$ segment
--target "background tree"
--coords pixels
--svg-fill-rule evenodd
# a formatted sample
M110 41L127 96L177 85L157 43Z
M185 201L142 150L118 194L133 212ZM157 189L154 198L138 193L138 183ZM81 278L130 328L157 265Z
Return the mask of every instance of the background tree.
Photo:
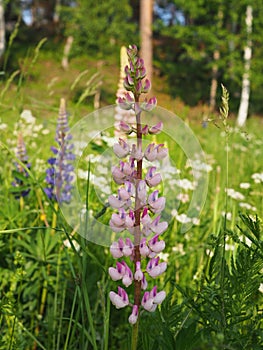
M4 11L4 7L3 0L0 0L0 60L4 52L5 48L5 28Z
M147 76L150 81L152 80L152 65L153 47L152 38L153 4L153 0L141 0L140 3L140 37L141 45L140 54L141 56L144 60L147 73Z
M245 62L244 67L244 72L243 76L242 85L241 99L239 108L237 121L237 125L242 127L245 123L247 118L248 112L250 92L250 72L252 53L252 42L250 37L251 37L252 28L253 14L252 6L248 5L246 11L246 16L247 36L248 36L247 40L247 44L244 49L244 58Z
M119 47L122 45L127 45L134 40L135 27L130 21L132 14L132 9L128 0L124 0L121 2L121 6L116 6L116 0L100 0L95 2L91 0L78 0L75 7L63 7L61 13L61 20L64 24L64 32L66 36L72 35L74 38L74 43L75 53L78 53L86 51L100 53L107 53L115 51L118 55Z

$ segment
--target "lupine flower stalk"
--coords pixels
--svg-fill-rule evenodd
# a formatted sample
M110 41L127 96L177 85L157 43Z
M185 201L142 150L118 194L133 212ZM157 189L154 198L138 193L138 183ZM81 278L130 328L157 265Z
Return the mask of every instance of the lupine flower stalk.
M120 238L110 246L110 252L115 259L122 259L113 267L109 267L109 274L114 281L121 281L125 288L134 285L134 295L132 300L120 285L117 292L110 292L110 298L116 308L131 307L132 311L129 317L129 321L137 330L133 336L135 344L138 334L138 320L141 308L152 313L166 296L164 291L158 291L156 285L151 289L147 291L149 279L158 277L166 270L167 266L166 262L160 262L158 255L165 247L165 242L159 237L168 227L167 222L161 222L161 214L165 206L165 198L160 195L158 190L151 189L161 183L161 177L155 166L150 166L143 177L143 159L150 161L160 160L167 156L168 151L163 144L156 145L151 142L143 151L142 144L143 135L160 133L162 129L162 123L152 126L142 125L141 114L143 110L150 111L155 107L157 102L155 97L140 103L140 96L150 90L150 81L145 79L146 73L143 60L138 57L136 46L130 46L127 50L129 64L125 68L124 86L126 90L124 96L118 99L119 106L126 110L133 110L136 117L136 122L135 126L129 124L122 120L120 124L121 130L127 133L136 132L137 143L131 146L124 140L120 138L118 143L113 148L115 154L120 158L129 157L127 161L120 160L119 166L112 166L112 175L115 182L120 185L117 194L109 196L109 203L115 211L110 220L110 226L113 231L118 233L125 230L129 232L130 236L126 238ZM133 265L133 271L126 259Z
M74 145L68 142L72 139L72 136L69 134L68 117L66 109L65 99L62 98L60 102L59 114L57 122L56 135L55 139L57 143L57 147L52 146L51 150L54 156L53 156L48 159L49 167L46 171L46 179L47 187L45 188L45 192L50 199L53 199L59 202L69 202L71 198L71 191L72 187L71 183L73 179L73 167L72 162L75 158L75 156L72 152Z
M17 157L21 163L23 163L27 169L31 169L31 165L28 161L28 157L26 148L22 134L23 133L19 133L18 135L17 144L17 149L16 153ZM25 168L21 166L22 165L16 162L15 164L17 172L19 172L24 178L28 178L28 173ZM25 186L25 185L22 179L15 176L15 178L11 185L15 187L16 188L21 188ZM29 188L26 188L21 191L17 192L15 192L15 198L19 198L27 196L29 194L30 190Z

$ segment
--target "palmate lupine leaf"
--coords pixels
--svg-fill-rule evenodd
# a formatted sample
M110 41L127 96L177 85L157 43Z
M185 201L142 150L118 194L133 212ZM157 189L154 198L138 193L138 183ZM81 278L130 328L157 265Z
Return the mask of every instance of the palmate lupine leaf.
M254 221L249 215L245 215L241 214L239 215L243 222L251 232L256 238L258 240L260 240L262 233L262 224L257 215L256 216ZM255 240L252 237L253 241ZM251 238L251 235L250 236Z

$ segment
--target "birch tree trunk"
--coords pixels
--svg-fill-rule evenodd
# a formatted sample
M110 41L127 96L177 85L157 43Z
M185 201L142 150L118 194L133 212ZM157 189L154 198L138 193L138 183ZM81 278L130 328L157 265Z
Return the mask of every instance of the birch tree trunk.
M216 47L213 53L213 58L214 62L212 68L212 77L210 91L210 101L209 106L210 112L214 111L216 104L216 95L218 83L218 61L220 58L220 52L218 47ZM217 30L220 31L223 21L223 11L221 7L220 7L218 11L218 13Z
M4 7L3 0L0 0L0 59L3 55L5 50L5 29L4 12Z
M252 43L251 39L252 27L253 15L252 6L248 5L246 11L246 24L247 38L247 42L246 46L244 50L244 72L242 82L242 86L241 99L238 113L237 124L240 128L245 125L248 113L249 102L250 92L250 70L252 54Z
M153 52L152 43L152 32L153 10L153 1L151 0L140 0L140 27L141 47L140 54L141 58L143 58L145 65L147 73L147 77L151 82L152 78L152 57L153 55L152 50Z
M55 6L53 18L54 23L59 23L60 17L60 12L61 0L56 0L55 2Z
M213 54L214 63L212 67L212 76L210 92L210 104L209 102L210 111L214 111L216 104L216 95L218 83L218 66L217 61L219 60L220 56L220 51L217 49L216 49Z

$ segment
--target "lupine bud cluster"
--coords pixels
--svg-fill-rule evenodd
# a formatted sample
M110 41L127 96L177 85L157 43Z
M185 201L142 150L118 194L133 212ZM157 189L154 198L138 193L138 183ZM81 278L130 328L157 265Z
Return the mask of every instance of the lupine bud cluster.
M14 192L15 196L15 198L19 198L20 196L24 197L28 195L30 191L30 187L29 189L25 184L22 178L22 177L27 178L28 176L28 172L20 164L16 162L15 164L17 172L19 172L22 176L18 178L18 176L15 176L15 178L11 185L15 187L16 188L20 188L21 190L17 192ZM28 169L32 168L30 163L28 163L28 158L25 144L21 133L18 134L17 147L17 151L16 153L17 157L20 161L22 163L26 166L27 170Z
M138 57L136 46L131 46L127 51L130 65L125 67L125 73L124 86L128 92L118 100L120 107L127 110L131 109L135 112L136 120L136 126L129 124L122 120L120 124L120 129L127 134L136 132L137 144L130 145L122 138L113 146L113 150L117 157L126 160L120 160L119 165L112 166L112 175L115 182L120 186L117 193L109 196L109 204L115 211L112 215L109 223L111 228L114 232L119 233L126 230L129 235L125 238L120 238L111 244L110 251L114 259L120 259L115 266L109 268L109 275L115 281L120 281L125 288L134 285L134 301L129 300L128 292L119 285L117 293L110 291L110 299L117 309L129 306L133 309L129 317L129 322L133 324L137 323L140 308L153 312L164 299L166 295L164 291L157 292L157 285L147 291L149 279L158 277L166 270L167 266L166 262L161 262L158 255L165 247L165 242L159 237L168 227L167 222L161 222L161 213L165 207L165 198L159 195L159 190L151 189L159 185L162 179L155 166L150 166L143 175L142 163L144 158L150 162L163 159L167 156L168 150L161 144L150 143L144 151L142 147L142 135L160 133L163 127L161 122L152 127L142 125L140 120L142 110L148 111L154 108L156 104L156 98L152 98L139 104L140 95L149 91L151 83L145 78L146 74L143 60Z
M71 191L72 187L71 183L73 179L73 167L72 162L75 158L75 156L72 152L74 145L69 143L72 138L69 133L68 118L64 99L61 99L55 139L58 145L57 147L52 146L51 149L54 155L48 159L49 167L46 171L46 180L47 186L44 190L48 197L51 199L57 200L59 202L69 202L71 198Z

